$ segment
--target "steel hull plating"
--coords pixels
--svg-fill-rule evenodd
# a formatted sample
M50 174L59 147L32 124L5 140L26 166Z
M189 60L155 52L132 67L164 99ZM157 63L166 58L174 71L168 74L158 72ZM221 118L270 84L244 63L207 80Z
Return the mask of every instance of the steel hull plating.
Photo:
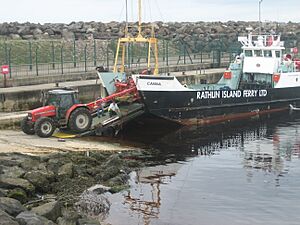
M300 87L292 87L288 88L280 88L261 90L243 90L221 91L139 91L146 107L147 112L163 118L187 125L194 124L204 124L215 123L230 120L240 119L267 113L280 111L289 109L290 104L296 106L300 104Z

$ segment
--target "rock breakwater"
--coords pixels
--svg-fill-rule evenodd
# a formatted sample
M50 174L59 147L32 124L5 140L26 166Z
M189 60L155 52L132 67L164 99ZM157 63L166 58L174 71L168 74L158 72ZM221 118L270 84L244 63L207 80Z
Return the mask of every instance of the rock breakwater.
M247 34L246 27L252 27L256 32L259 25L258 22L229 21L227 22L199 22L157 22L153 23L157 37L175 42L184 42L192 49L196 49L227 48L237 42L237 36ZM93 38L98 39L110 39L117 38L124 35L125 22L111 22L107 23L97 22L73 22L69 24L55 23L38 24L30 23L22 23L14 22L12 23L0 23L0 36L5 39L19 40L60 39L71 40L76 39L80 39L84 40ZM281 33L283 38L287 43L287 47L293 47L300 44L300 23L296 23L290 22L286 23L264 22L262 29L263 32L272 32ZM147 27L144 31L145 35L150 35L151 29ZM137 29L131 28L131 34L137 35Z

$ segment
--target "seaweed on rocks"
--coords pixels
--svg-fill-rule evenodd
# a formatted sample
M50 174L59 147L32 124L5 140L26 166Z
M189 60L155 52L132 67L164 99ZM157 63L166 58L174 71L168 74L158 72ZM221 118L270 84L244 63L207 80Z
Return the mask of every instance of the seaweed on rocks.
M30 221L33 219L43 222L56 223L64 223L67 221L75 221L78 225L80 221L89 221L90 212L100 218L109 212L110 203L107 199L108 195L121 191L128 188L129 173L147 165L165 164L165 158L161 157L159 151L153 150L146 151L142 150L136 151L112 152L72 152L54 153L38 156L33 156L18 154L0 154L0 160L2 163L0 169L0 199L7 200L2 209L8 212L9 216L2 215L8 220L23 222ZM58 201L60 204L53 204ZM94 186L94 190L89 188Z

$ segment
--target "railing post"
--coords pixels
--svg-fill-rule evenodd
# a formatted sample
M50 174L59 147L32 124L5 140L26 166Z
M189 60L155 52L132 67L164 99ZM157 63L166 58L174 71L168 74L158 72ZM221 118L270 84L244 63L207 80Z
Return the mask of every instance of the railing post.
M12 78L12 70L11 66L12 68L11 61L11 46L8 51L8 64L10 69L9 70L10 78Z
M51 44L51 48L52 52L51 50L52 56L52 69L55 69L55 52L54 43L52 40Z
M146 62L148 62L149 51L149 47L150 43L149 42L147 46L146 57Z
M6 40L5 42L5 46L4 44L5 48L5 64L8 64L8 60L9 62L8 57L8 48Z
M167 41L166 46L166 65L169 66L169 41Z
M85 72L87 72L87 44L85 44L84 51L84 64Z
M98 65L97 64L97 50L96 45L96 41L94 38L94 66Z
M35 64L36 68L36 76L40 75L39 74L38 65L38 45L35 50L35 62L36 66Z
M76 60L77 62L76 51L76 42L74 37L73 42L73 64L75 68L77 65Z
M165 46L166 48L165 44L165 40L163 40L163 63L165 60L166 51Z
M132 65L134 61L133 46L130 42L130 46L129 44L130 48L129 47L130 51L129 50L130 54L129 56L130 58L128 67L131 68L131 63Z
M32 70L32 62L33 64L32 59L32 45L31 41L28 42L29 46L29 68L31 72Z
M61 47L61 53L60 51L61 55L61 73L64 74L64 63L63 50L63 43Z
M183 46L184 60L184 64L186 64L186 44L184 42Z
M108 72L109 70L109 45L107 40L106 54L106 61Z
M201 49L200 55L200 59L201 61L199 62L203 63L203 51Z

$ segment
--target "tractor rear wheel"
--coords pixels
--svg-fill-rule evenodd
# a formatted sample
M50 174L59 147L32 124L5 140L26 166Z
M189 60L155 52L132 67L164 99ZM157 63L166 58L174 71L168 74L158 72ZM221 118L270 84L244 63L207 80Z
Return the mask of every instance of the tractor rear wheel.
M24 133L30 135L34 135L35 133L33 125L28 119L27 115L26 117L23 118L21 122L21 128Z
M91 126L92 122L92 117L89 110L85 108L77 108L79 109L75 109L71 114L69 120L69 126L70 130L74 131L78 133L81 133L89 130Z
M36 134L40 137L44 138L52 136L52 135L56 128L55 124L53 120L54 119L52 119L48 117L41 117L35 122L34 129Z

